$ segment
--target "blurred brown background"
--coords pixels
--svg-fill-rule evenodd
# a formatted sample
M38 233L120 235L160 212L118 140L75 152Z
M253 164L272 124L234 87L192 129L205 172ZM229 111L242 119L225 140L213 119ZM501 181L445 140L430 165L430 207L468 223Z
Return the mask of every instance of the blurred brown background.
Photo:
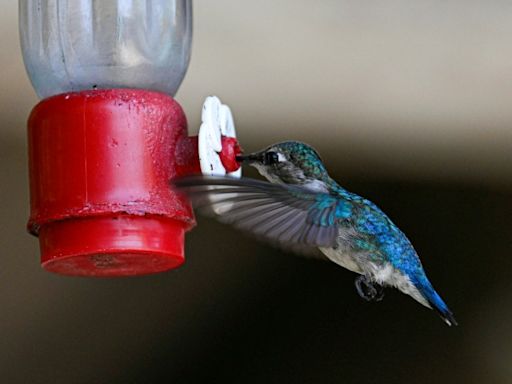
M353 285L354 275L330 263L298 258L270 248L206 219L187 237L187 262L184 267L162 275L123 279L86 279L61 277L44 272L39 268L37 240L24 232L28 211L25 120L37 100L25 73L18 42L16 1L3 2L0 17L1 62L0 121L0 246L0 381L7 383L147 383L178 381L184 383L222 382L227 383L374 383L512 383L512 240L512 106L512 4L504 1L388 1L384 2L279 0L196 2L193 52L190 68L177 97L189 116L191 134L197 131L202 101L206 95L215 94L232 107L241 143L250 151L282 139L299 139L317 146L333 176L349 189L373 200L406 232L417 249L435 286L456 314L460 327L448 328L435 315L404 295L389 289L383 302L372 304L360 300Z

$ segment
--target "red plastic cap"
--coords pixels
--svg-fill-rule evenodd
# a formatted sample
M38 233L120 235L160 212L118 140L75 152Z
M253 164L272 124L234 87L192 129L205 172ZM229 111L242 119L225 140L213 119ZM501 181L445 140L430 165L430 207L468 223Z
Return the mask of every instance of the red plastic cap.
M28 129L31 200L31 214L28 225L29 232L39 236L42 266L47 270L70 275L105 276L124 276L160 272L176 267L184 261L184 233L196 223L189 203L169 188L169 180L176 176L176 146L187 134L185 117L179 105L167 95L149 91L118 89L80 92L60 95L44 100L35 107L30 117Z
M41 249L41 259L42 265L46 270L66 275L123 276L148 274L175 268L184 262L184 228L179 222L158 216L151 217L115 214L110 216L82 219L57 221L43 226L39 234Z

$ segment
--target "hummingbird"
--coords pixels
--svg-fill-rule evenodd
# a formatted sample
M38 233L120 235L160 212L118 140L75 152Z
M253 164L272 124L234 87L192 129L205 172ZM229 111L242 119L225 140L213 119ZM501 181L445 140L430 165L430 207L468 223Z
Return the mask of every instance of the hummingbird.
M268 182L255 179L212 176L194 176L173 180L174 186L188 195L194 207L199 208L223 222L277 244L286 249L308 253L315 251L338 265L358 274L354 284L360 296L369 301L380 301L383 297L383 288L388 286L396 288L426 307L435 310L448 325L458 325L453 314L429 281L418 256L411 243L400 229L372 202L341 187L328 173L317 151L307 144L296 141L285 141L270 146L263 150L246 155L237 156L237 161L255 167Z

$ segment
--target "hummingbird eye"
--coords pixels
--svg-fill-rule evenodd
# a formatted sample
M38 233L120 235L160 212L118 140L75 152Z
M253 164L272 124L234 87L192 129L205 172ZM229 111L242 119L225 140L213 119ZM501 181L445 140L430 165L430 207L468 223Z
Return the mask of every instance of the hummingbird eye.
M279 162L279 158L277 153L276 152L268 151L270 152L266 152L264 156L264 164L267 165L271 165L275 164Z

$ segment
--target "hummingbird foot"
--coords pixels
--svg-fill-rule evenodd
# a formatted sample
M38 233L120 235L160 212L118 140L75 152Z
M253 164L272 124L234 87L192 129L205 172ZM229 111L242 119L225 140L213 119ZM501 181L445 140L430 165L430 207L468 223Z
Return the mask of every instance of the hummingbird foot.
M360 275L355 280L355 284L357 291L361 298L367 301L381 301L384 296L384 287L371 280L368 276Z

